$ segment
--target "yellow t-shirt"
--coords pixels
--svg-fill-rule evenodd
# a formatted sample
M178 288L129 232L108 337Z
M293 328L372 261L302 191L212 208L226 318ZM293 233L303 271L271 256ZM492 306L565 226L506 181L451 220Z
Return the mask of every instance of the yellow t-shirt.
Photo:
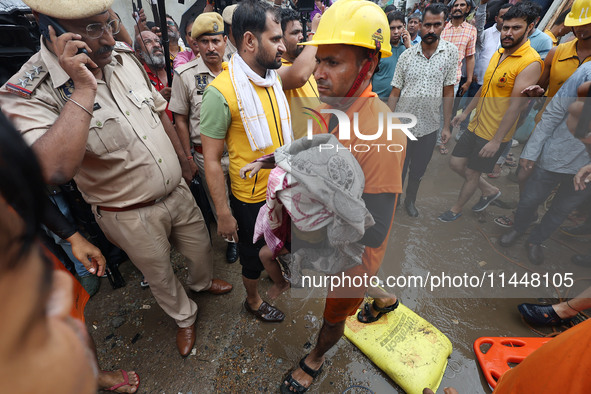
M238 200L248 203L257 203L265 200L269 170L263 169L252 178L241 179L238 171L244 166L264 155L273 153L276 149L284 144L278 104L272 87L266 88L253 84L254 89L260 99L264 112L267 116L267 120L273 144L262 151L252 150L240 115L236 94L231 81L229 71L224 69L210 84L205 91L202 103L201 114L201 134L215 139L225 139L229 155L230 162L229 171L232 193Z
M482 88L481 96L476 108L477 110L476 114L468 127L471 132L475 132L476 135L489 141L493 138L496 133L505 113L508 109L510 104L510 99L515 81L520 72L533 63L538 61L543 68L543 62L538 54L531 46L529 40L501 62L500 61L505 49L500 48L493 56L485 73ZM510 141L516 129L516 122L505 136L502 142Z
M576 46L578 39L573 40L558 46L552 60L548 90L548 97L553 97L563 84L577 69L580 65L590 60L591 60L591 56L584 59L579 59Z
M548 35L552 40L553 44L553 46L557 46L558 45L558 41L557 37L549 30L548 29L544 30L544 33Z
M547 91L547 97L543 107L537 114L535 119L537 124L540 120L545 109L553 97L564 83L577 69L581 64L585 63L591 59L590 57L580 60L577 54L576 44L578 40L574 38L574 40L558 45L554 54L552 60L549 78L549 83Z
M302 87L294 89L284 90L292 114L299 114L303 113L305 107L314 108L321 104L318 93L317 84L313 75L311 75L306 83ZM292 127L295 140L306 135L307 131L306 117L300 116L293 116L292 121ZM282 58L282 65L290 67L294 64Z

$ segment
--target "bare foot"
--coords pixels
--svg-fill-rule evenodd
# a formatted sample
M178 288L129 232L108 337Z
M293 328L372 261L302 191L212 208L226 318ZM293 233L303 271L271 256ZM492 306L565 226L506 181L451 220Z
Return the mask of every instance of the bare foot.
M560 318L563 319L569 319L575 317L579 312L569 307L566 302L561 302L561 303L553 305L552 306L555 311Z
M281 283L275 283L270 287L266 293L267 297L271 300L274 300L290 288L290 283L285 280Z
M314 378L306 373L298 366L291 374L294 380L296 380L300 385L304 387L309 388L313 382ZM323 364L325 359L324 357L318 360L311 360L309 354L304 361L306 365L310 368L314 370L318 370ZM295 392L286 380L282 383L286 386L289 386L289 391Z
M117 371L100 371L98 378L98 385L101 390L105 390L112 387L124 382L124 375L121 369ZM134 393L137 391L140 380L138 375L133 371L127 371L128 379L128 384L122 386L113 391L115 392L120 393Z

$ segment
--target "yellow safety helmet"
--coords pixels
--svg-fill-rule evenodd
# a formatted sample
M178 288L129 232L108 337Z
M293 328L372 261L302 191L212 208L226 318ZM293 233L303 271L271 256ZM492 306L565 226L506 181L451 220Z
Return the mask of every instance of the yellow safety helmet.
M566 17L564 23L565 26L580 26L585 25L591 23L591 0L575 0L571 9L571 10Z
M386 15L378 5L370 1L364 0L339 0L326 10L322 17L312 40L299 45L314 45L343 44L363 47L380 51L383 58L392 56L390 41L390 29Z

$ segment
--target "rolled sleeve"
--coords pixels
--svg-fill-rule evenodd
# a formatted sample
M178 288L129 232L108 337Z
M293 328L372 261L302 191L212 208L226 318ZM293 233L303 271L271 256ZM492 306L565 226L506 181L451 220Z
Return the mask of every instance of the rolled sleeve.
M204 92L201 108L201 120L200 124L201 128L201 134L214 139L225 139L227 131L232 121L232 115L228 104L225 98L218 89L212 86L208 86Z
M465 56L467 57L470 56L475 55L476 51L476 43L477 33L476 29L475 29L471 31L468 42L466 48Z

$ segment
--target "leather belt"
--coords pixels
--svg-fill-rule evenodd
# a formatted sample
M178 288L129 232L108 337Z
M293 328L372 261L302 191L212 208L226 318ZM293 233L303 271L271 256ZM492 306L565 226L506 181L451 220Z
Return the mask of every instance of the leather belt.
M133 204L125 207L113 207L97 206L97 208L100 212L100 210L110 212L123 212L146 207L154 205L165 200L170 194L165 196L158 199L142 203Z

